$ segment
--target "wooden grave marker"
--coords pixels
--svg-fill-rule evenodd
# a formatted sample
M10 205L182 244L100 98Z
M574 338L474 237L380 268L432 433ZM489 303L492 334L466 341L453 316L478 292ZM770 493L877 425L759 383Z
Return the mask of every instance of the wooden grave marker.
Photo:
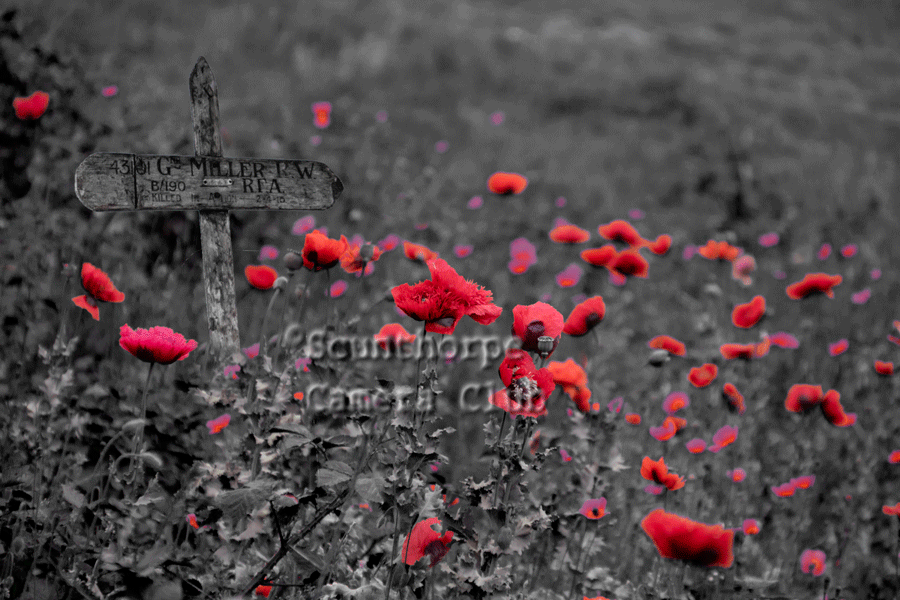
M78 166L75 176L75 191L80 201L92 211L199 210L200 219L202 255L211 352L216 362L226 362L239 347L229 210L323 209L331 207L344 188L340 180L324 163L305 160L241 158L223 157L216 83L206 59L200 56L189 77L195 156L138 155L121 153L96 153L89 156Z

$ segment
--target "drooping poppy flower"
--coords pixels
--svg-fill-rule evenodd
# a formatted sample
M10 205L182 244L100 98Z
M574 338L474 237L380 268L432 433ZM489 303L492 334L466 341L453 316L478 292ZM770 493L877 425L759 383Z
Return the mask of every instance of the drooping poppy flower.
M689 373L688 379L690 383L696 387L701 388L705 387L711 383L716 378L718 371L717 365L711 363L707 363L699 367L692 368Z
M585 242L590 239L590 232L572 224L566 224L554 227L554 229L550 231L549 236L551 240L557 243L576 244Z
M430 249L425 246L406 241L403 241L404 254L411 260L417 260L426 263L432 259L439 258L439 254Z
M418 560L427 555L431 561L430 567L434 567L449 551L449 546L454 535L452 531L447 531L443 535L434 529L434 525L441 526L439 518L434 517L417 522L404 540L400 556L406 565L414 565Z
M686 348L683 343L667 335L661 335L655 337L648 342L648 347L655 349L663 349L673 355L680 356L684 356L686 353Z
M742 524L742 531L747 535L755 535L759 533L761 529L759 521L752 519L745 519Z
M513 417L520 416L540 417L547 414L545 403L556 388L552 374L547 368L537 369L531 357L526 351L518 349L509 349L499 368L500 377L506 387L492 395L490 399L491 404L505 411Z
M382 250L377 246L370 243L349 245L346 251L341 255L340 259L341 267L348 273L358 273L364 270L371 263L378 261L382 254Z
M672 492L685 486L685 479L674 473L670 473L662 456L658 461L654 461L648 457L644 457L641 467L641 473L642 477L650 481L663 485Z
M654 242L646 244L650 251L657 255L665 255L670 250L672 243L672 238L667 234L662 234Z
M511 333L522 340L522 349L529 352L533 352L548 356L553 352L559 343L564 326L564 320L561 313L551 306L543 302L538 302L531 305L518 305L514 307L513 312L514 321ZM552 344L548 352L543 351L539 346L539 338L544 336L552 338Z
M810 573L815 576L819 576L823 574L825 570L826 555L823 551L806 549L801 553L801 568L804 573Z
M713 439L714 445L707 448L711 452L716 453L726 446L731 444L736 440L738 433L738 428L728 425L722 427L714 434Z
M587 518L594 520L599 519L606 515L606 506L607 502L606 498L602 497L598 499L591 499L584 502L579 512L581 514Z
M312 111L314 115L314 124L317 128L322 129L327 128L330 123L332 107L332 103L325 101L312 103Z
M887 376L893 375L894 371L894 365L891 361L886 361L874 360L874 366L875 372L880 375Z
M718 566L728 568L733 564L733 544L734 532L719 525L710 525L695 521L657 508L647 515L641 522L641 527L654 543L662 557L680 560L699 566L709 567Z
M527 188L528 180L523 176L515 173L501 172L496 172L489 177L487 184L488 190L495 194L502 195L513 195L520 194Z
M799 347L799 340L794 336L786 332L776 332L768 336L769 341L773 345L788 349L795 349Z
M803 299L815 293L821 293L830 298L834 298L833 287L840 284L843 281L841 275L830 275L823 273L811 273L804 276L801 281L791 284L786 288L786 292L789 298L794 299Z
M210 435L219 433L229 425L231 417L226 413L214 419L207 421L206 426L208 427Z
M72 302L77 306L88 311L94 319L99 321L99 310L97 301L119 303L124 300L124 294L117 289L105 272L89 263L83 263L81 273L82 286L88 294L72 298Z
M712 260L734 261L742 253L741 249L733 246L725 241L717 242L713 240L709 240L706 244L698 249L698 253L705 258Z
M133 330L126 324L120 327L120 346L140 360L145 362L166 365L185 359L197 346L197 342L193 340L187 340L183 335L176 333L170 328L158 326L147 329L141 328Z
M392 294L398 308L413 319L426 322L425 331L444 334L453 333L457 324L462 317L467 315L480 324L492 324L500 315L503 309L492 303L493 297L491 292L476 284L461 277L445 260L437 258L426 262L433 279L420 282L415 285L403 284L392 288Z
M789 411L797 413L807 411L820 404L823 398L823 387L810 384L795 384L788 390L788 394L785 403L785 408Z
M304 266L311 271L318 271L332 268L339 263L341 257L348 248L348 241L343 234L339 240L329 238L316 229L306 235L302 255Z
M614 259L610 261L608 267L613 271L622 275L643 278L647 278L649 270L649 264L645 258L641 255L637 249L627 249L618 253Z
M611 241L617 241L628 245L633 248L638 246L642 246L648 243L636 230L631 224L623 220L615 220L607 224L599 226L598 230L601 236Z
M746 410L743 396L732 383L725 383L723 387L723 395L728 402L730 408L742 415Z
M607 267L617 256L617 250L611 243L598 248L590 249L582 251L580 255L584 261L596 267Z
M686 393L678 391L674 391L667 395L663 402L663 409L667 414L671 415L678 411L690 405L690 400Z
M17 97L13 99L13 107L17 118L21 120L36 120L42 116L46 110L49 104L49 94L42 91L36 91L28 97Z
M602 321L605 315L605 304L601 296L595 296L583 301L574 307L564 324L563 332L574 337L579 337L585 335Z
M698 454L703 452L706 448L706 442L699 438L694 438L686 443L685 445L688 451L694 454Z
M410 344L415 341L416 335L409 333L399 323L392 323L383 326L374 336L380 348L394 352L406 344Z
M591 391L587 387L587 376L584 370L573 359L569 358L565 362L551 361L546 368L551 372L555 384L562 386L564 392L569 395L581 412L586 413L590 411L589 401L591 397Z
M753 256L747 255L741 255L732 261L732 271L731 275L733 279L739 281L742 285L747 286L752 285L752 279L751 275L756 269L756 262Z
M766 307L765 297L757 294L750 302L743 304L739 304L733 309L732 316L732 321L735 326L741 328L749 328L757 324L765 313Z
M252 287L262 290L267 290L273 287L278 275L274 268L264 265L248 265L245 269L245 276Z

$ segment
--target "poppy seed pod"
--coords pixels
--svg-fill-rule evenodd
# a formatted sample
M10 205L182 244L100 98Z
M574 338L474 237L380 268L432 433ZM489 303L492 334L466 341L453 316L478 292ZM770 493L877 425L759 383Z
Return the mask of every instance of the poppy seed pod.
M537 346L538 350L542 357L546 357L548 355L553 351L555 344L554 345L555 339L549 336L544 335L538 337Z
M292 272L301 269L304 265L302 256L298 253L290 249L284 256L283 262L285 266L288 270Z

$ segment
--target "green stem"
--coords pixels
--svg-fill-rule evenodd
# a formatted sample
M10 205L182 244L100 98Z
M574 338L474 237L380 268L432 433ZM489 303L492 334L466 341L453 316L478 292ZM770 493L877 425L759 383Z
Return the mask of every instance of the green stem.
M282 288L275 288L266 310L262 323L260 334L261 335L259 356L263 359L266 354L267 342L266 329L270 314L274 306L276 300L282 291Z
M132 482L132 494L136 493L137 481L142 475L143 471L143 462L135 460L143 447L144 430L146 419L147 402L150 380L155 362L151 362L149 366L142 397L141 408L141 417L142 422L138 428L133 449L131 461L131 468L129 478Z

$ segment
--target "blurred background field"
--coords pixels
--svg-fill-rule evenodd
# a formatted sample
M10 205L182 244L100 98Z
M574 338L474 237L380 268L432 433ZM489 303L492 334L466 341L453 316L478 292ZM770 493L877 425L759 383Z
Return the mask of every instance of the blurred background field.
M134 396L144 371L118 349L118 324L167 325L203 343L207 337L196 213L93 215L81 207L71 186L75 167L90 151L193 154L187 76L199 56L206 57L217 80L225 156L302 157L327 163L343 181L346 191L332 209L310 214L334 236L357 234L375 242L390 234L429 246L449 259L463 276L486 286L506 311L491 332L508 333L514 304L531 304L545 294L567 316L573 292L602 293L609 308L599 356L587 340L565 340L555 360L588 358L594 397L603 404L621 393L648 411L667 384L648 375L644 342L661 332L695 343L692 359L712 361L721 342L758 338L728 331L728 303L750 298L720 270L682 261L682 248L725 237L758 256L757 289L772 302L767 329L792 331L808 352L780 360L769 370L734 372L757 391L757 416L775 419L788 386L803 379L834 386L843 371L843 393L872 437L867 441L841 431L840 465L819 476L830 485L815 505L821 520L839 523L841 510L858 516L860 556L847 567L858 590L882 585L893 540L878 506L900 500L884 465L860 474L853 451L881 464L897 431L895 383L873 380L872 359L892 356L886 337L900 297L897 192L900 162L900 4L889 0L756 1L422 2L407 0L276 2L13 1L4 23L3 56L15 83L2 88L5 112L12 97L43 88L53 95L39 134L10 129L24 161L27 183L7 179L0 230L4 268L4 340L17 356L3 359L4 396L39 370L38 347L53 343L63 311L80 286L60 275L63 263L102 263L122 290L134 290L126 305L104 305L111 318L82 331L77 381L121 382L123 395ZM675 239L671 254L652 263L650 280L615 289L590 272L572 291L558 288L553 275L579 258L546 238L557 216L588 229L628 215L630 208L646 213L636 226L649 239L666 232ZM239 276L246 264L257 264L261 245L299 248L304 240L289 233L301 212L236 212L232 218L242 344L251 345L260 325L260 300ZM782 286L818 268L846 275L835 304L789 305ZM373 299L399 283L420 281L428 272L394 253L382 259L366 284ZM795 426L755 421L741 431L744 457L790 442ZM508 271L509 241L522 235L538 246L539 265L519 277ZM496 170L523 173L530 181L523 196L500 198L489 195L484 181ZM746 465L762 483L798 474L771 451ZM863 352L833 371L823 361L823 343L843 337L859 344ZM823 244L859 244L858 261L815 264L814 253ZM360 332L398 318L412 332L412 322L387 303L363 317ZM863 311L848 303L876 267L884 272ZM310 105L323 100L333 103L332 123L324 131L314 127ZM774 231L781 235L780 247L761 251L757 236ZM829 446L819 432L809 440L805 460ZM458 381L490 379L496 371L464 371ZM857 499L844 509L828 504L851 490ZM459 243L475 247L470 258L450 258ZM475 457L459 454L454 469L468 471ZM186 365L175 365L173 380L197 375ZM637 443L622 450L632 463L641 460ZM478 194L485 205L476 213L466 206ZM474 323L462 323L460 335L480 333ZM713 426L714 418L700 413L698 428ZM111 99L99 92L112 84L119 90ZM772 271L781 269L788 280L773 281ZM670 377L684 383L686 366ZM708 283L725 289L719 296L709 292ZM352 312L351 299L334 310ZM758 548L754 565L767 563ZM478 423L466 435L481 435Z

